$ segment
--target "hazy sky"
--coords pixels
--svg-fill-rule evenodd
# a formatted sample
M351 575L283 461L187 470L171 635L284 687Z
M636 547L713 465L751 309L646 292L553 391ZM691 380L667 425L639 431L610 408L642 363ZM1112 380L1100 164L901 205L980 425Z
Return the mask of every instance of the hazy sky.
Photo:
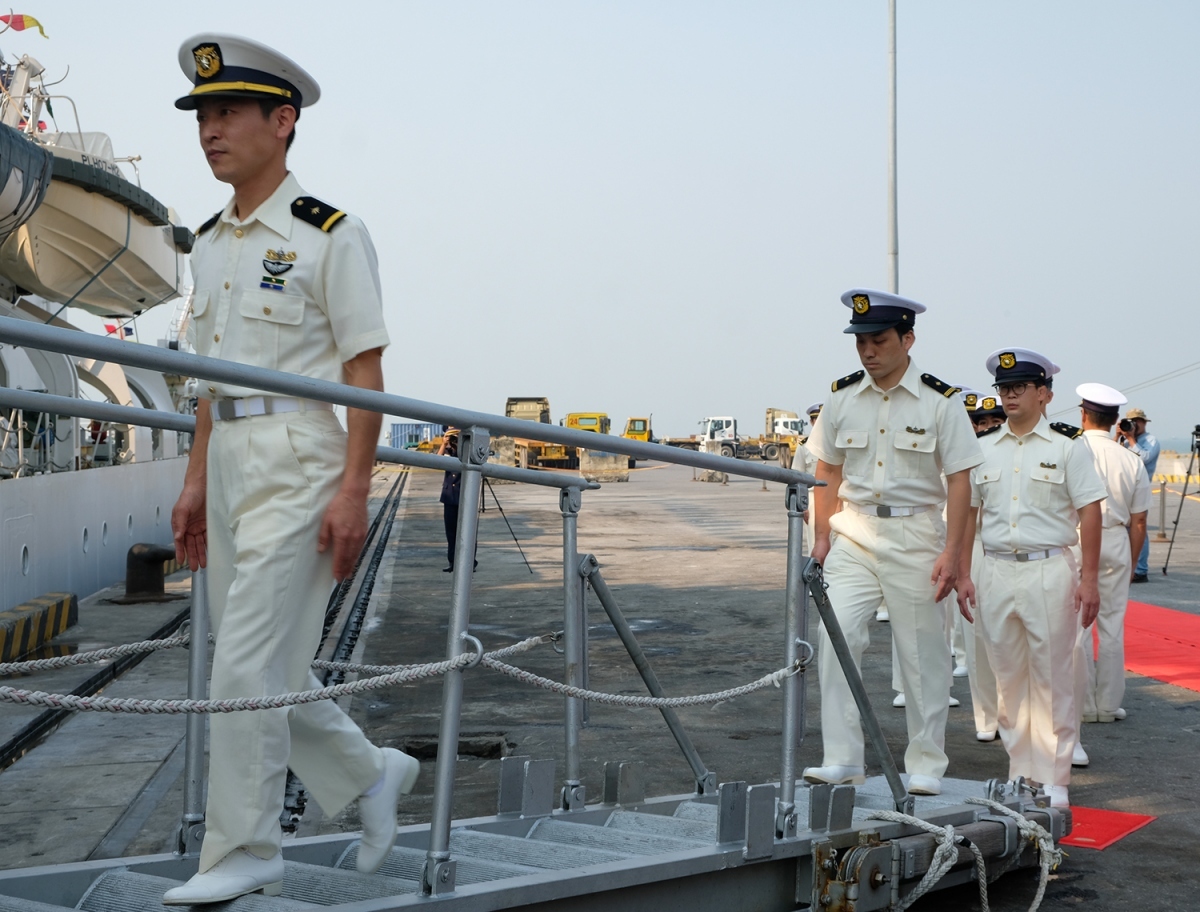
M743 430L758 431L767 405L799 410L827 393L831 380L858 367L840 292L886 284L886 0L761 2L273 2L31 2L16 9L41 19L50 40L28 31L0 36L5 55L35 54L73 98L84 129L109 132L117 155L142 154L142 184L195 227L229 198L198 152L194 120L171 105L188 87L175 59L181 40L204 30L240 33L275 45L307 68L322 85L322 100L302 116L290 164L309 193L364 217L379 251L392 345L384 363L390 392L497 412L508 395L548 395L555 421L569 411L607 410L619 432L627 416L652 413L658 434L690 433L703 415L734 414ZM1078 382L1099 381L1123 388L1199 361L1196 273L1200 203L1200 5L1194 2L899 2L900 290L930 307L917 324L918 365L952 383L987 385L984 358L997 347L1039 348L1062 365L1056 407L1073 406ZM1132 394L1161 438L1180 437L1200 420L1200 371ZM172 305L142 319L143 340L161 333Z

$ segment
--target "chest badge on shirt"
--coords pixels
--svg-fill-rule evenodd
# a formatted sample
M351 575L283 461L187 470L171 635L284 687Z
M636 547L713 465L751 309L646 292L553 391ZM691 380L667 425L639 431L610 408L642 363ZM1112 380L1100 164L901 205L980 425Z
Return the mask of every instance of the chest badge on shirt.
M268 249L262 262L265 270L272 276L281 276L292 268L297 257L297 252Z
M1057 469L1057 464L1053 463L1041 462L1039 467L1046 469Z

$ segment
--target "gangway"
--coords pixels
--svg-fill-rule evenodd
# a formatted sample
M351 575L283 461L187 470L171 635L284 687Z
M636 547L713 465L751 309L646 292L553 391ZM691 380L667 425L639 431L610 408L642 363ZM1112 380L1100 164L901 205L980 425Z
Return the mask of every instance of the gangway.
M401 828L395 848L379 874L363 875L354 870L357 837L341 834L286 842L284 893L279 899L249 895L226 905L239 910L300 909L322 904L362 912L404 909L432 902L454 910L531 909L829 909L851 910L902 909L930 889L995 878L1013 868L1041 867L1042 881L1058 857L1056 844L1070 829L1070 810L1047 807L1047 797L1019 782L943 780L943 795L917 798L906 793L824 592L819 566L802 555L802 516L813 477L800 472L619 438L605 445L614 452L784 483L788 541L781 669L759 682L778 683L783 695L779 780L751 785L706 769L601 575L600 560L577 551L577 525L588 481L488 463L490 434L509 432L579 447L591 439L586 432L502 418L178 352L94 337L11 318L0 318L0 341L107 360L463 427L459 459L380 448L379 457L399 464L461 472L464 502L475 502L487 474L557 488L563 523L564 683L542 682L564 694L565 768L560 779L553 760L511 756L502 760L496 815L454 822L451 813L464 674L495 665L469 631L470 562L458 562L453 578L434 798L430 824ZM609 763L598 802L591 801L579 773L583 699L607 699L586 690L586 591L599 597L652 696L629 699L660 709L696 779L693 794L647 799L639 763ZM161 893L195 873L202 822L194 805L184 808L178 853L0 872L0 912L42 912L72 908L112 912L161 908ZM860 786L809 786L796 778L796 753L805 728L805 672L813 656L808 639L808 595L813 596L855 696L883 774ZM184 416L0 389L0 404L186 430L193 420ZM473 553L478 520L476 511L461 511L457 536L458 553ZM205 649L192 649L193 698L202 699ZM203 629L203 573L194 581L193 629ZM197 736L188 742L189 775L198 776L204 750Z

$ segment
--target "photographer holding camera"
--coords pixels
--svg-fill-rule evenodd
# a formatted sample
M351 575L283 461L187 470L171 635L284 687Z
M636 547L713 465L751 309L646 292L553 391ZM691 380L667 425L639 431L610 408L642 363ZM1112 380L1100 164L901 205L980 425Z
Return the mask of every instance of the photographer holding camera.
M1140 457L1152 482L1160 452L1160 446L1156 438L1147 432L1146 427L1149 420L1142 409L1135 408L1127 411L1125 418L1119 421L1117 433L1119 442ZM1148 581L1148 570L1150 544L1148 535L1140 552L1132 579L1132 583L1143 583Z
M445 472L440 499L443 506L445 534L447 541L447 551L448 565L443 572L451 573L454 568L457 529L460 505L461 473ZM459 429L452 426L444 427L442 442L437 454L458 457ZM475 559L473 569L477 568L479 562Z

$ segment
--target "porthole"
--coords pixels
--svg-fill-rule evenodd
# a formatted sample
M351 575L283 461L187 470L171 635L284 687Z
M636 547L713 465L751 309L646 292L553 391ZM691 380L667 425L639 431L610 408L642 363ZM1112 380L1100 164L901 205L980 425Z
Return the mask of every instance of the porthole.
M106 546L108 538L108 525L106 521L102 523L102 546Z
M161 507L156 506L155 511L155 524L156 526L160 524L161 516Z
M132 514L127 514L127 535L132 536L133 532L133 528L134 524Z
M21 552L21 560L22 574L27 575L29 570L30 558L28 546L23 544Z
M89 543L89 531L87 527L84 527L82 534L82 549L84 553L88 553Z

